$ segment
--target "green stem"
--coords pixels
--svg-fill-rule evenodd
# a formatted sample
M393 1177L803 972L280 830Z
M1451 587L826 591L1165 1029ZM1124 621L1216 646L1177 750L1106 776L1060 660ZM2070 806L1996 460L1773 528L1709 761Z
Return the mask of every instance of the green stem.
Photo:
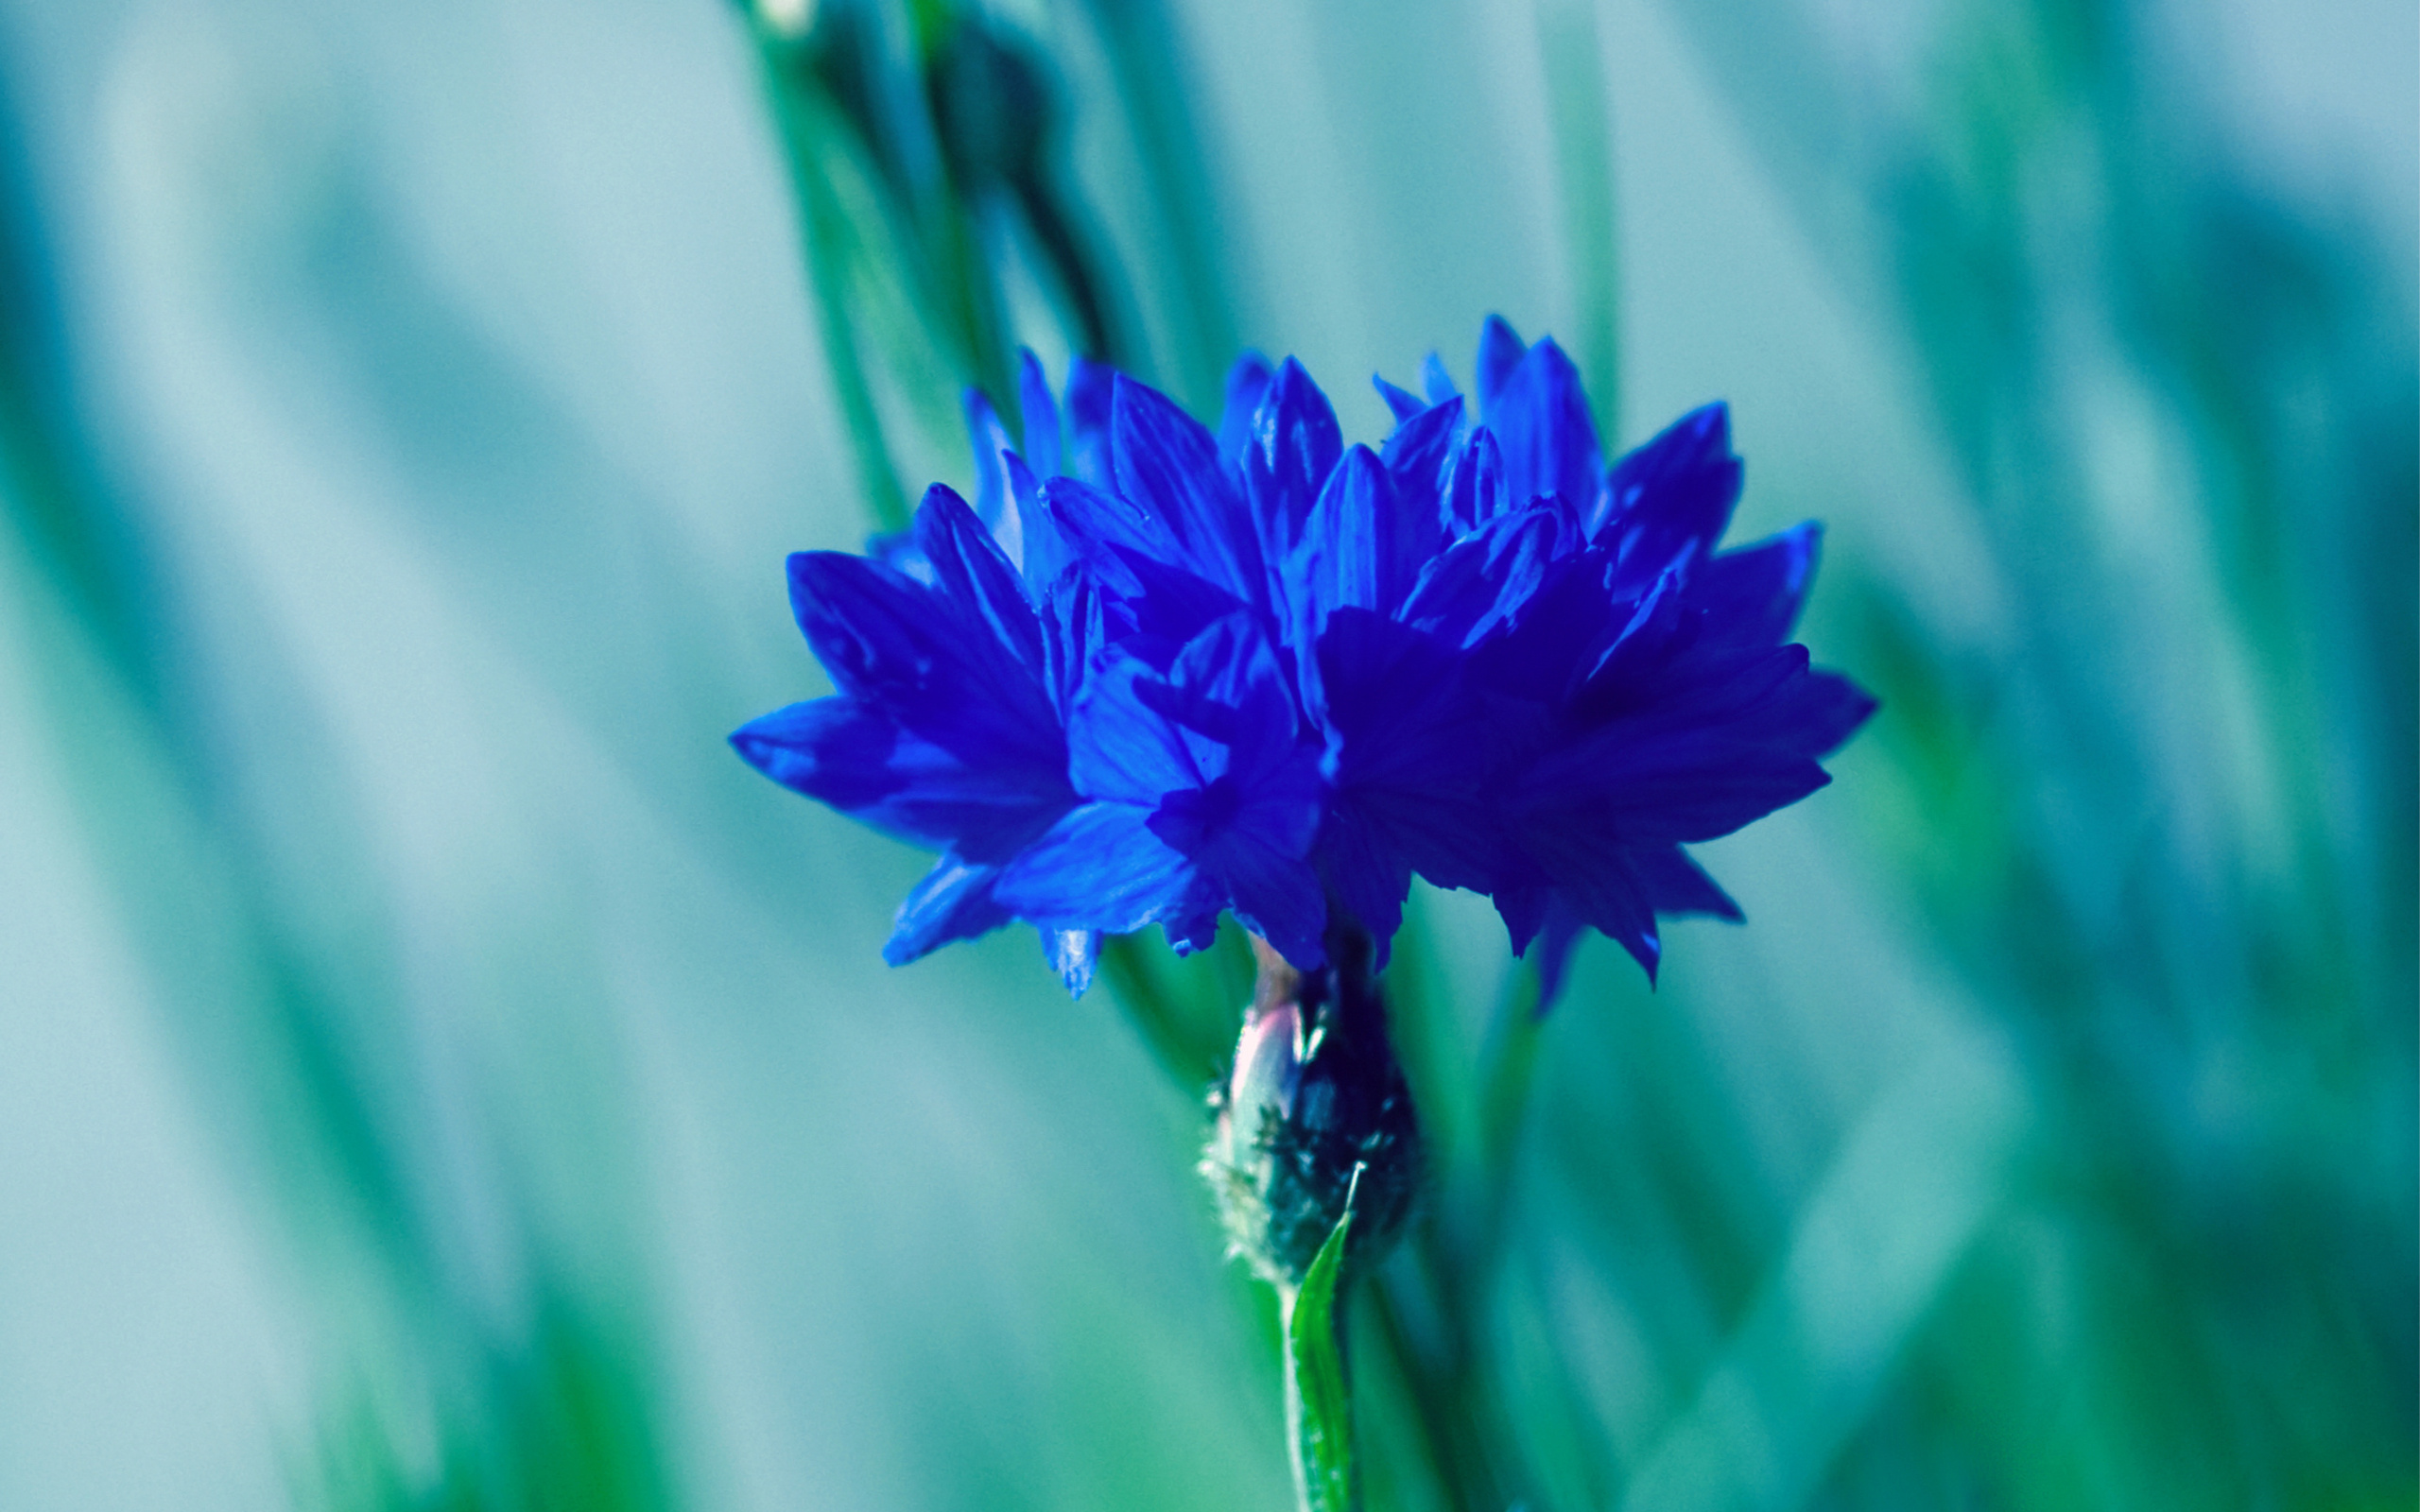
M820 160L819 144L825 123L822 102L813 96L818 87L800 70L787 65L786 42L767 32L761 22L751 22L799 209L809 286L821 345L849 438L861 497L884 532L904 530L909 520L905 491L893 468L871 386L858 353L850 296L851 273L857 248L848 215Z
M1098 967L1118 1004L1141 1034L1148 1048L1173 1082L1190 1094L1198 1094L1216 1078L1219 1048L1205 1045L1178 1006L1148 955L1148 947L1139 936L1112 936L1101 940Z
M1607 85L1602 66L1595 0L1539 0L1537 18L1573 302L1573 341L1587 392L1594 398L1599 433L1609 449L1620 436L1618 269Z
M1291 1287L1278 1288L1281 1332L1289 1344L1282 1350L1284 1399L1288 1451L1299 1512L1357 1512L1360 1503L1358 1476L1349 1482L1345 1503L1337 1505L1320 1490L1312 1467L1315 1455L1306 1436L1309 1424L1305 1406L1298 1351L1290 1344L1299 1290ZM1344 1356L1344 1331L1341 1312L1336 1314L1335 1345L1340 1360Z

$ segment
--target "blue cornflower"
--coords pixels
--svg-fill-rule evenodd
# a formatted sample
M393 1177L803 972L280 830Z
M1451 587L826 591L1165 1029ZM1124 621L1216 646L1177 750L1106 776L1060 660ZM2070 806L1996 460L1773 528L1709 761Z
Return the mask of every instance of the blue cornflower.
M1870 697L1786 642L1815 563L1817 526L1718 553L1742 478L1720 404L1698 411L1607 467L1574 369L1550 339L1530 346L1491 318L1467 400L1432 356L1419 396L1380 381L1396 423L1379 450L1344 444L1332 406L1298 363L1238 362L1217 435L1145 385L1079 360L1062 408L1028 354L1021 371L1022 447L979 394L968 397L978 479L974 505L936 486L906 535L876 542L873 559L820 552L791 558L791 593L802 628L839 692L755 721L732 737L740 753L775 779L942 855L903 906L885 955L896 964L1019 917L1033 923L1073 991L1088 981L1099 935L1160 923L1180 952L1206 946L1226 910L1302 969L1320 966L1331 926L1350 920L1386 950L1413 875L1493 896L1518 953L1536 948L1549 999L1583 926L1618 939L1652 976L1659 959L1658 915L1740 913L1683 850L1801 799L1828 780L1818 765L1873 711Z

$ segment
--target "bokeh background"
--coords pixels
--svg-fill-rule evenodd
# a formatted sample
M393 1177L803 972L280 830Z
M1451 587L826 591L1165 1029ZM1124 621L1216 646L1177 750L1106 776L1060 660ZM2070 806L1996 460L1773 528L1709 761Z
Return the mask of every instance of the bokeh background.
M1805 639L1885 701L1815 799L1704 850L1752 922L1674 926L1659 991L1600 940L1533 1039L1485 902L1423 892L1397 1008L1441 1171L1417 1264L1460 1311L1426 1318L1364 1288L1363 1433L1374 1507L2410 1508L2415 1502L2415 614L2420 474L2420 26L2410 4L2066 0L1125 0L804 4L14 0L0 11L0 1508L1277 1508L1288 1504L1270 1305L1219 1253L1194 1160L1203 1073L1245 992L1231 949L1184 964L1140 951L1120 984L1069 1003L1020 930L891 972L876 952L921 858L772 787L728 754L728 729L825 686L786 611L782 555L861 543L895 489L969 480L955 395L1025 340L1052 366L1092 341L1205 409L1239 344L1302 355L1361 440L1384 429L1371 370L1407 379L1432 348L1462 374L1485 313L1564 340L1622 445L1727 397L1750 476L1735 541L1817 515L1831 530ZM1512 1038L1530 1076L1522 1100L1486 1074Z

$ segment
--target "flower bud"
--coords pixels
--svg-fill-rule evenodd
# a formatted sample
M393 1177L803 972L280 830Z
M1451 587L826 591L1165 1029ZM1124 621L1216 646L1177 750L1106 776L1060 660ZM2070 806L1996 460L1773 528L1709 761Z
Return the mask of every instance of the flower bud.
M1409 1211L1420 1177L1421 1142L1409 1091L1389 1040L1383 1001L1370 973L1370 941L1357 930L1339 930L1329 943L1330 965L1311 973L1297 972L1262 941L1253 942L1262 966L1254 1002L1245 1019L1231 1074L1213 1093L1214 1128L1201 1167L1217 1197L1232 1250L1279 1287L1297 1287L1350 1201L1355 1218L1344 1257L1349 1271L1367 1268L1392 1244Z

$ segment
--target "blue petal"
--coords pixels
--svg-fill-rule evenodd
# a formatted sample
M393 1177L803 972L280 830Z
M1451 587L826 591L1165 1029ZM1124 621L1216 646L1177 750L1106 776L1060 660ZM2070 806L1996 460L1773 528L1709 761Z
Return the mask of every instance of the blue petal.
M1250 810L1235 828L1214 839L1201 856L1201 867L1220 883L1240 923L1270 943L1292 965L1306 971L1324 964L1326 901L1317 874L1301 850L1290 852L1269 840L1275 824L1257 822ZM1304 795L1298 805L1317 824L1316 796ZM1275 799L1265 799L1262 808L1274 811Z
M1224 771L1224 751L1206 753L1216 770L1202 771L1204 755L1173 720L1138 696L1137 684L1157 685L1150 666L1134 658L1113 650L1096 658L1067 720L1071 783L1083 798L1155 809L1164 796L1173 790L1201 788Z
M1445 499L1443 515L1450 528L1467 532L1501 516L1512 507L1498 443L1493 433L1483 426L1472 430L1456 455L1445 481Z
M1346 910L1367 929L1376 947L1376 965L1382 970L1390 953L1392 935L1399 929L1412 871L1401 850L1357 806L1340 801L1319 843L1320 869Z
M1424 511L1433 522L1429 534L1459 533L1469 527L1458 518L1451 502L1457 462L1464 444L1463 428L1464 407L1459 399L1429 406L1396 427L1387 439L1380 454L1405 508Z
M788 559L793 608L811 647L843 693L856 696L918 735L974 762L1011 762L1039 770L1063 762L1063 739L1037 663L1000 637L978 604L961 603L867 559L834 553L801 553Z
M963 406L976 468L977 492L973 512L995 538L1011 561L1022 559L1023 548L1020 525L1009 487L1004 457L1015 450L1005 426L988 398L978 389L970 387L963 393Z
M1825 786L1828 777L1811 759L1724 732L1680 729L1647 733L1617 723L1547 752L1527 768L1515 787L1516 832L1525 850L1574 838L1607 848L1694 843L1720 837Z
M1743 470L1730 447L1726 406L1719 403L1694 411L1614 465L1603 502L1605 517L1589 521L1591 539L1614 551L1634 581L1649 581L1685 552L1708 557L1724 531L1742 487Z
M1422 369L1423 392L1428 403L1434 405L1461 397L1438 352L1431 351L1425 358Z
M1498 399L1528 350L1521 338L1499 316L1490 315L1482 329L1477 358L1476 387L1479 415L1486 423L1494 424Z
M1566 982L1570 959L1585 926L1575 911L1558 899L1549 898L1536 941L1522 954L1532 961L1539 974L1540 991L1534 1013L1542 1019L1558 1000Z
M1301 365L1290 357L1279 368L1253 417L1243 469L1246 496L1265 552L1274 559L1291 549L1342 448L1340 430L1330 404Z
M1078 556L1044 503L1040 480L1022 457L1013 453L1001 455L1010 495L1018 517L1022 552L1014 558L1028 585L1028 596L1037 598Z
M1067 455L1062 458L1062 471L1104 490L1114 486L1110 432L1115 390L1119 374L1106 365L1080 355L1071 360L1066 393Z
M930 563L940 589L958 605L969 609L1038 680L1044 672L1044 655L1040 627L1023 580L997 541L961 499L944 486L934 484L920 506L913 526L916 541Z
M994 866L970 864L954 853L944 853L910 892L896 913L893 931L882 949L885 961L893 967L903 966L953 940L977 937L1011 920L1011 915L994 901L990 887L999 869Z
M1511 623L1539 592L1551 566L1563 558L1577 535L1566 511L1550 499L1530 508L1500 516L1452 544L1425 569L1402 610L1404 621L1438 634L1452 643L1469 647Z
M1046 928L1130 933L1172 917L1188 917L1222 905L1215 888L1190 861L1148 828L1148 808L1109 800L1085 804L1073 810L1003 868L994 885L994 897L1016 915Z
M1387 405L1393 419L1398 424L1410 419L1429 406L1422 398L1388 382L1383 376L1374 375L1373 384L1382 400Z
M1817 565L1822 537L1821 524L1809 521L1764 541L1715 556L1693 575L1688 595L1690 608L1703 611L1712 634L1748 644L1775 644L1787 640L1795 623Z
M1111 421L1112 448L1116 493L1159 524L1184 548L1174 561L1250 603L1263 596L1259 550L1250 517L1219 463L1215 441L1208 432L1166 397L1121 375L1115 387Z
M1502 450L1510 496L1518 504L1545 494L1558 494L1578 512L1594 507L1600 484L1601 456L1577 369L1549 337L1539 341L1522 359L1488 408L1488 423Z
M1661 915L1703 915L1741 922L1745 918L1737 903L1678 847L1634 850L1629 857L1630 865L1641 883L1655 912Z
M1059 974L1072 997L1080 997L1088 988L1095 973L1101 933L1091 929L1040 929L1045 954L1054 971Z
M1055 819L1074 799L1056 763L1037 763L1016 752L996 752L993 760L974 759L924 738L857 700L842 696L787 707L745 725L729 738L738 754L771 779L872 826L916 844L936 848L954 846L976 861L998 861Z
M1040 477L1058 475L1062 468L1063 438L1060 411L1039 360L1029 349L1020 349L1018 399L1023 425L1023 453Z
M1828 755L1840 747L1879 708L1876 700L1843 676L1826 671L1808 671L1793 689L1789 697L1767 713L1766 738L1788 748L1816 757Z
M1295 782L1295 774L1315 769L1316 750L1303 743L1295 705L1279 670L1274 651L1251 616L1237 613L1211 625L1193 639L1174 660L1166 679L1138 679L1132 686L1135 699L1172 723L1187 745L1203 783L1226 775L1239 783L1246 800L1265 783ZM1308 846L1318 825L1314 815L1289 842L1298 853Z
M1298 550L1288 563L1288 574L1313 612L1308 627L1315 631L1334 610L1350 606L1386 612L1402 601L1437 541L1433 521L1425 542L1409 544L1399 539L1413 533L1401 516L1387 469L1368 448L1357 445L1330 473L1316 502Z
M1329 738L1323 767L1335 790L1330 808L1336 823L1347 827L1337 844L1384 847L1387 871L1416 870L1442 886L1483 886L1501 870L1496 823L1488 803L1497 736L1481 703L1468 696L1460 678L1461 659L1431 636L1362 610L1343 609L1333 617L1319 643L1318 662L1328 698L1321 712ZM1365 899L1347 898L1356 914L1376 933L1379 925ZM1359 867L1349 855L1330 866Z
M1251 442L1254 416L1268 391L1273 370L1266 356L1255 351L1247 350L1232 364L1225 382L1223 404L1218 437L1218 454L1226 464L1239 470Z

